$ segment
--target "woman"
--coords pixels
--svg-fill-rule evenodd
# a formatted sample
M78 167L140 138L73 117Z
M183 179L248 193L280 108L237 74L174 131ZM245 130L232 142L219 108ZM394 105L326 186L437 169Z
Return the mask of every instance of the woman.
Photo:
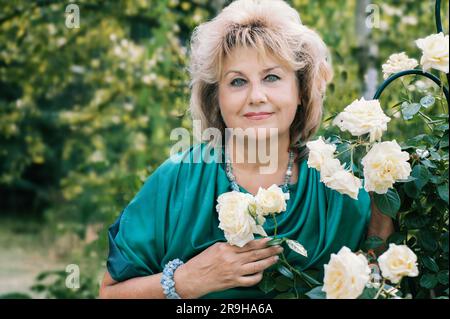
M287 251L287 257L291 264L302 269L323 269L323 264L344 245L355 251L367 234L386 238L392 231L392 221L380 213L370 202L369 195L361 188L357 201L323 186L317 171L307 166L307 152L304 146L320 126L323 97L326 85L331 79L332 73L326 46L316 33L302 25L298 13L282 0L239 0L230 4L214 19L197 27L192 35L190 68L192 91L190 109L193 119L201 121L202 128L216 128L221 134L220 138L213 138L167 160L152 174L109 231L110 253L107 264L108 268L100 289L101 298L261 298L273 296L264 294L256 287L265 270L275 264L282 247L267 247L267 238L253 240L242 247L227 244L219 224L216 208L218 196L234 189L244 193L256 194L260 186L266 188L273 184L281 185L290 195L286 210L277 217L277 234L301 241L308 252L308 259ZM260 158L250 162L251 142L258 141L257 145L270 144L273 138L277 141L276 150L269 155L276 163L272 171L263 173L261 169L265 164ZM245 137L240 143L232 143L224 138L226 129L240 129L256 133ZM210 145L218 146L222 142L224 147L213 148L216 161L195 161L196 154L210 152ZM269 236L273 234L275 225L269 218L263 226ZM246 161L238 161L243 149ZM263 131L275 127L275 133Z

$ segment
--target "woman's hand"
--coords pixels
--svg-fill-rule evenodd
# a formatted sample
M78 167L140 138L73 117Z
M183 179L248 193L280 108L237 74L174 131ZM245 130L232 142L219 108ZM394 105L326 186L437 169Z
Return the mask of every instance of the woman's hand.
M283 251L283 247L277 246L267 247L267 243L271 238L264 238L249 242L242 248L222 242L216 243L188 261L187 263L179 267L175 273L176 290L182 298L197 298L211 292L224 290L236 287L248 287L256 285L261 281L264 270L277 263L279 254Z

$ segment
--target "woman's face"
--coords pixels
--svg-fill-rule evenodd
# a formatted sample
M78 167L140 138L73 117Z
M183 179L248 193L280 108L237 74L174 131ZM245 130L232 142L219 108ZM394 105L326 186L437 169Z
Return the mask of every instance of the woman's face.
M295 73L292 69L282 65L275 59L269 57L265 60L260 59L255 49L235 48L229 56L224 60L223 75L219 82L219 105L224 122L228 128L240 128L244 129L253 128L278 128L278 137L289 136L289 129L294 119L297 107L301 103Z

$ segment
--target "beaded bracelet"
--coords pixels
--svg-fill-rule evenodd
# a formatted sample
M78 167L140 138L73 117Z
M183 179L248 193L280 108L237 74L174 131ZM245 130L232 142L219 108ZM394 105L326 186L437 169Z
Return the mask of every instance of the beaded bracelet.
M181 297L176 293L175 289L175 285L174 278L173 280L175 270L180 266L184 264L180 259L175 259L171 261L170 261L165 265L160 283L161 283L163 290L164 294L165 294L167 299L181 299Z

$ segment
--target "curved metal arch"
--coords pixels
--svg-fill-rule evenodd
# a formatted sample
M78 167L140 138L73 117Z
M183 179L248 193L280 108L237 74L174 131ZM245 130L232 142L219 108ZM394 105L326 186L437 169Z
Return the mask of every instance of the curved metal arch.
M410 75L414 75L414 74L423 76L429 78L439 86L441 86L441 82L437 77L430 73L422 71L423 70L406 70L408 71L403 71L395 74L391 76L386 80L384 81L375 94L373 99L379 99L379 98L388 85L390 84L397 79L404 76ZM443 88L444 94L446 97L447 101L449 101L449 93L448 89L444 86Z

